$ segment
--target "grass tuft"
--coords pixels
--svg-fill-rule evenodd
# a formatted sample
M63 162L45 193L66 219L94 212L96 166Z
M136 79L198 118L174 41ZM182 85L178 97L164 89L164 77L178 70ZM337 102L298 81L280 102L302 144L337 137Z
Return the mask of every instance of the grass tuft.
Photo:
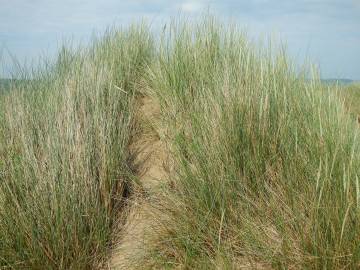
M0 269L75 269L93 269L103 261L108 253L113 222L120 217L135 174L130 169L129 144L136 132L134 123L137 93L148 96L161 107L161 119L153 119L164 134L159 135L166 143L172 163L168 172L169 185L165 184L161 192L148 192L156 223L144 244L146 255L142 261L133 262L140 268L219 269L358 269L360 265L360 187L359 183L360 153L359 129L355 116L359 113L355 103L356 89L346 92L337 86L323 84L314 71L297 72L282 46L260 46L249 39L243 31L234 26L225 26L211 16L195 23L173 22L166 26L157 44L153 44L153 37L145 25L122 31L109 31L88 48L77 50L62 48L56 62L31 73L24 72L23 77L10 83L0 97Z
M255 45L239 30L221 25L211 18L193 25L173 24L162 44L159 55L149 75L152 94L160 99L164 124L172 131L169 138L175 162L175 174L170 176L174 187L166 191L158 207L166 216L157 229L163 232L151 245L148 261L157 265L190 269L231 269L245 267L257 269L267 268L286 269L337 269L343 267L355 269L359 266L360 255L359 244L359 186L360 148L358 129L338 98L336 87L326 87L314 74L310 82L304 74L296 73L283 48L262 48Z
M104 36L87 49L73 50L64 47L59 53L56 63L45 70L41 69L31 74L31 78L20 83L13 84L11 90L1 96L0 141L0 268L19 269L47 269L91 269L105 257L108 247L112 225L121 210L126 194L130 188L127 146L133 130L133 103L136 92L136 85L152 55L152 42L149 32L145 26L134 27L125 31L109 30Z

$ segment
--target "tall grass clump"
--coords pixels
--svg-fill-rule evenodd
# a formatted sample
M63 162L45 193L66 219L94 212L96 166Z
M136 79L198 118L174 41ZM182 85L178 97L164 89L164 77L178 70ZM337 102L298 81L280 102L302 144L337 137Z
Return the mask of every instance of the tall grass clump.
M127 30L119 31L109 31L100 39L95 40L91 47L77 50L65 48L61 50L56 62L31 73L23 73L22 84L13 84L10 91L0 95L0 269L93 269L105 255L113 222L120 214L124 199L131 186L127 161L128 157L127 146L133 130L133 102L136 90L136 85L152 55L152 41L146 26L134 27Z
M341 94L341 98L343 98L345 102L345 105L348 110L353 117L358 120L359 124L360 122L360 84L358 83L353 83L349 85L341 87L341 91L339 91Z
M257 269L336 269L360 267L360 189L359 184L360 152L358 130L355 123L346 112L334 89L329 89L321 83L314 71L311 82L307 78L310 72L296 73L282 46L259 47L235 27L225 27L211 18L195 24L173 23L165 34L159 49L159 54L149 73L150 92L160 100L163 120L169 131L168 139L174 159L174 172L170 177L171 186L155 205L165 217L159 221L159 227L155 227L161 234L149 243L149 255L146 266L188 269L234 269L243 267Z

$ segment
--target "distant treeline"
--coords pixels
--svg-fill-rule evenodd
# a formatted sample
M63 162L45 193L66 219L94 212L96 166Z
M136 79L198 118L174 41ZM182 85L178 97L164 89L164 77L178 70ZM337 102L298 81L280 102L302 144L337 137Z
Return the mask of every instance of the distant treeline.
M29 80L23 79L14 79L4 78L0 78L0 92L2 91L9 90L11 86L15 84L18 85L27 81Z
M359 82L349 79L341 79L331 78L329 79L321 79L322 82L326 84L332 84L347 85ZM23 79L14 79L4 78L0 78L0 91L9 89L12 83L20 83L24 81Z
M11 83L12 79L0 79L0 88L1 90L6 89L8 89Z
M349 79L341 79L331 78L329 79L322 79L321 81L327 84L333 84L346 85L351 84L356 82L356 81Z

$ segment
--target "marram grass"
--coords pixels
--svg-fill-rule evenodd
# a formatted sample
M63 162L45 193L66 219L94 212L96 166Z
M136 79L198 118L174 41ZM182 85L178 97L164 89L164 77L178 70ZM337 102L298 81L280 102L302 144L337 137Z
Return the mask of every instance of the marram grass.
M341 89L323 85L314 72L310 81L308 72L297 72L282 47L263 47L249 41L246 35L235 26L224 26L211 17L196 23L172 23L166 26L157 43L152 43L153 36L145 27L108 33L89 48L80 51L62 50L56 63L0 95L0 269L93 269L108 252L112 224L119 216L127 192L131 192L131 162L128 156L128 145L134 133L134 101L137 91L153 97L161 105L161 124L168 133L166 139L173 164L167 179L170 185L164 187L160 195L152 199L154 218L158 221L144 243L147 256L135 263L138 268L173 269L354 269L360 268L360 188L359 184L360 146L358 125L339 96Z
M13 85L10 91L1 96L0 155L0 269L92 269L105 257L109 243L112 224L124 203L123 198L131 187L129 176L127 147L133 128L133 110L132 105L135 93L135 86L152 54L152 45L151 38L145 27L134 27L126 31L110 31L100 40L96 41L90 48L76 51L62 48L55 65L31 75L32 79L20 84Z
M200 269L239 269L243 267L258 269L353 269L360 267L360 190L359 186L360 150L359 130L355 121L349 116L337 94L338 89L325 87L315 75L310 82L305 75L296 73L282 48L258 48L238 30L221 25L211 18L203 23L192 25L173 24L168 34L172 38L164 39L158 56L149 74L149 82L153 95L159 98L162 107L163 122L170 127L170 142L175 162L175 174L170 176L174 187L166 191L156 208L166 215L157 230L163 232L154 239L147 260L150 266L159 265L171 268Z

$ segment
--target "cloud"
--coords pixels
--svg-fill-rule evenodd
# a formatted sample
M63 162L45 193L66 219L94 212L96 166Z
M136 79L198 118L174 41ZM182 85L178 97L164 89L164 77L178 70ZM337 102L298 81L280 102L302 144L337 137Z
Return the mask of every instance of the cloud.
M168 22L169 17L178 15L179 11L194 17L209 7L210 12L217 14L226 19L231 17L241 26L247 26L250 35L255 38L260 35L273 33L278 34L290 45L289 49L294 57L304 54L320 62L325 76L334 77L336 70L344 71L344 76L360 79L360 51L356 48L360 43L360 0L225 0L221 1L209 0L175 0L171 1L161 0L62 0L0 0L0 47L5 46L14 54L20 58L35 57L43 50L56 51L56 44L60 44L62 39L88 40L93 31L102 32L108 25L125 26L134 21L145 18L151 23L153 28L158 27L164 23Z
M180 5L180 9L184 12L192 13L197 12L203 9L204 8L204 4L200 2L194 1L190 1L192 2L187 2L183 3Z

